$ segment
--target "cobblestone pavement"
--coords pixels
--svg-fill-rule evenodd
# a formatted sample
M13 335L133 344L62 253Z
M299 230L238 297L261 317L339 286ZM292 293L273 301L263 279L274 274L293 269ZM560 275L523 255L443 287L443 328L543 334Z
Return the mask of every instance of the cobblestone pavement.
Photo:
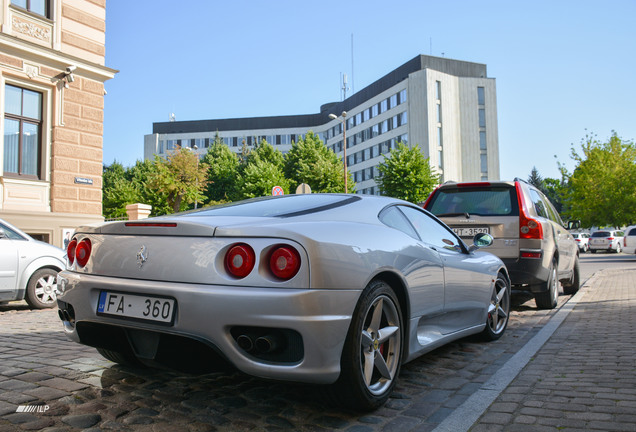
M514 431L565 431L584 430L607 431L636 431L636 269L604 270L596 275L577 296L576 306L544 346L513 382L489 408L471 430L475 432Z
M471 338L462 339L425 355L403 367L395 392L383 408L364 414L337 409L325 403L320 388L315 386L261 380L233 371L196 376L146 369L125 369L104 359L92 348L81 346L66 339L55 310L38 311L29 309L24 302L0 306L0 432L30 430L61 431L227 431L275 431L284 430L325 431L338 430L354 432L394 430L424 431L432 430L468 398L540 330L557 311L537 310L533 300L522 294L513 296L513 313L507 332L498 342L483 343ZM550 381L535 382L549 367L550 360L536 361L519 381L522 387L516 383L481 421L480 428L494 425L503 428L508 425L502 420L490 421L505 414L508 419L521 415L529 421L536 409L547 408L548 402L540 407L521 405L520 392L536 389L538 398L552 385L578 378L607 363L617 370L622 360L611 351L603 350L595 363L574 371L567 368L575 353L562 357L557 369L549 370ZM598 317L589 317L595 320L599 332L593 336L601 338L604 330L616 334L616 328L607 328ZM567 335L562 335L548 348L555 356L560 345L568 344ZM560 308L571 297L561 295L559 301ZM555 406L559 406L565 396L556 395ZM23 412L26 405L37 412ZM610 350L617 348L614 344L606 346Z

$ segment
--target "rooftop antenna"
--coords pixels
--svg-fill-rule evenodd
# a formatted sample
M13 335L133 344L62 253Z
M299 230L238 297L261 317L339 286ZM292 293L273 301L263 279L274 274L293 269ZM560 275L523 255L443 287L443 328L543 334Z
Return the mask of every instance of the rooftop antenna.
M342 90L343 100L345 100L347 91L349 89L347 86L347 76L345 72L344 74L342 74L343 81L342 82Z
M171 113L169 117L170 118L170 122L175 122L176 120L176 118L175 113Z

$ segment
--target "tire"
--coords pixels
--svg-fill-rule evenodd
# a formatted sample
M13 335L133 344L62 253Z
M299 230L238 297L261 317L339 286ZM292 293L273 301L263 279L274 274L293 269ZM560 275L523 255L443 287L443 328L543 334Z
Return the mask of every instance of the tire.
M557 306L558 298L558 285L559 283L557 275L557 262L553 259L549 269L549 273L548 280L542 284L542 292L534 293L536 305L540 309L553 309Z
M584 246L583 252L585 253L589 252L589 246L590 245L586 244Z
M569 295L574 295L579 290L580 286L580 279L579 260L578 255L575 259L573 270L573 274L571 280L565 283L562 283L564 294Z
M44 309L56 306L57 294L57 277L58 271L50 268L44 268L36 271L29 280L27 287L25 298L30 307L37 309Z
M401 364L404 334L403 323L399 301L390 286L384 281L377 280L371 282L363 292L353 315L341 359L341 373L337 381L328 388L329 397L338 405L361 411L373 410L384 404L390 395L396 383Z
M621 253L622 251L622 249L620 243L618 243L615 251L617 253Z
M127 353L116 351L109 350L101 348L96 348L100 355L101 355L108 360L123 366L134 367L143 367L143 364L131 353Z
M511 287L509 281L503 274L499 273L494 285L488 310L485 329L481 333L481 338L487 341L493 341L498 339L503 335L508 323L510 312Z

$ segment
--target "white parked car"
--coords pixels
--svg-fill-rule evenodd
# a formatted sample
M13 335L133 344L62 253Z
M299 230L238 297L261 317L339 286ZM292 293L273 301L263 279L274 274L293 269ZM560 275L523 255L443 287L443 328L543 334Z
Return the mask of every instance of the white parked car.
M628 254L632 254L636 253L636 225L633 225L626 228L624 232L623 245L623 252Z
M586 233L572 233L572 235L578 246L580 252L581 252L585 253L589 251L589 242L590 234Z
M24 299L31 307L40 309L55 307L57 297L57 274L65 268L65 252L61 249L50 244L33 239L26 233L0 219L0 303Z
M589 243L590 251L595 254L598 251L603 251L620 253L622 250L623 237L624 235L623 231L609 230L600 230L592 233Z

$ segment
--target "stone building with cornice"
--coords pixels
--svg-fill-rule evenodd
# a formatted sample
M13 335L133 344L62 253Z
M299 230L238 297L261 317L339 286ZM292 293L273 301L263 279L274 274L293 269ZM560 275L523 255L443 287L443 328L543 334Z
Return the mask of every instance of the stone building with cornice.
M105 66L105 34L106 0L0 0L0 130L0 218L20 228L34 237L62 247L66 236L78 226L102 222L102 190L104 83L118 72Z

